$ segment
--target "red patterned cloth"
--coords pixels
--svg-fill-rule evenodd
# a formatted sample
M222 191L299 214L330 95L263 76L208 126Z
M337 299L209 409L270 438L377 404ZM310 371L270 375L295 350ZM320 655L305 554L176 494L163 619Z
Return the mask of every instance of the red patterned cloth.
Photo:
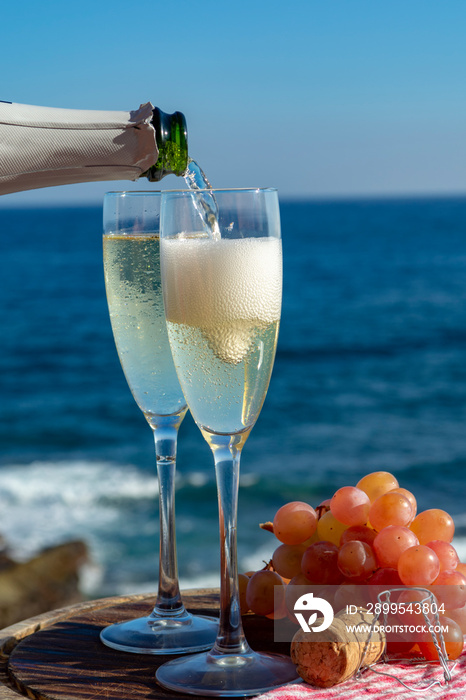
M331 688L323 689L312 686L305 683L282 686L257 697L256 700L360 700L364 698L390 700L459 700L466 700L466 653L455 662L449 662L450 682L445 681L443 668L438 664L409 664L379 663L374 666L376 672L366 669L358 679L354 678ZM441 682L426 690L413 690L413 688L423 689L435 681ZM406 683L410 689L403 686L394 676ZM390 678L380 673L390 674Z

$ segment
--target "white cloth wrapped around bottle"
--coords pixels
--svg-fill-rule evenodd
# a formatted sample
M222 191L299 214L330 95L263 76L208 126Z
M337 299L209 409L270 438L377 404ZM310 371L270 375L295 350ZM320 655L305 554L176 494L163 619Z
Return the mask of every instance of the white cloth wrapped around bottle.
M151 121L154 107L148 102L135 111L104 111L51 108L0 102L0 194L58 185L85 182L113 180L136 180L157 161L158 154L155 131Z

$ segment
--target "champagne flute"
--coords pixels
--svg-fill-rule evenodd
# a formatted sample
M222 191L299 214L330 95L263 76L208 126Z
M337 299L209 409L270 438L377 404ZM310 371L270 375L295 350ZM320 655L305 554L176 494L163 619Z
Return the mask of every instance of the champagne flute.
M256 694L298 679L297 671L289 656L252 652L243 633L239 601L236 542L239 467L241 451L260 412L267 391L275 354L281 306L282 266L278 196L274 189L236 190L167 191L162 193L161 236L162 282L168 333L176 370L191 413L213 453L219 500L221 589L219 633L213 647L209 652L176 659L160 666L155 675L161 685L172 690L204 696L240 696Z
M217 634L218 620L210 617L190 615L184 607L179 590L176 555L174 498L177 438L178 430L187 410L174 367L167 335L160 278L160 192L111 192L104 196L104 225L103 248L106 291L113 333L120 361L133 396L151 428L154 435L159 488L160 538L158 596L152 613L144 617L111 625L101 631L101 640L108 646L126 652L154 654L186 653L210 648Z

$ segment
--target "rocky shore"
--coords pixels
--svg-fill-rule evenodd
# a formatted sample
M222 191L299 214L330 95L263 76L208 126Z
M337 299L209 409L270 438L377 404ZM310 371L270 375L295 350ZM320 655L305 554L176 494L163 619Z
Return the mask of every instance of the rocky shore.
M79 573L81 568L88 560L88 549L83 541L71 541L47 548L26 562L15 561L9 554L7 548L0 543L0 629L33 616L82 601L83 597L79 589Z

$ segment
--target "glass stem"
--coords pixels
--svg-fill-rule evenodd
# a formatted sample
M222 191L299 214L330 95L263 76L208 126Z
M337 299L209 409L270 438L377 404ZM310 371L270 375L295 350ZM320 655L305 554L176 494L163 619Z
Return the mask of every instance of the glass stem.
M237 553L237 513L239 478L241 448L244 443L244 436L231 436L211 435L208 440L214 455L219 505L220 541L220 610L219 631L214 647L210 653L214 655L235 654L244 654L251 651L244 634L241 617L238 582Z
M175 514L175 486L177 442L178 430L184 416L185 411L181 415L161 416L151 416L148 420L153 430L155 445L159 492L160 543L159 550L159 583L157 600L151 617L174 617L179 618L188 615L182 602L179 588L176 549Z

